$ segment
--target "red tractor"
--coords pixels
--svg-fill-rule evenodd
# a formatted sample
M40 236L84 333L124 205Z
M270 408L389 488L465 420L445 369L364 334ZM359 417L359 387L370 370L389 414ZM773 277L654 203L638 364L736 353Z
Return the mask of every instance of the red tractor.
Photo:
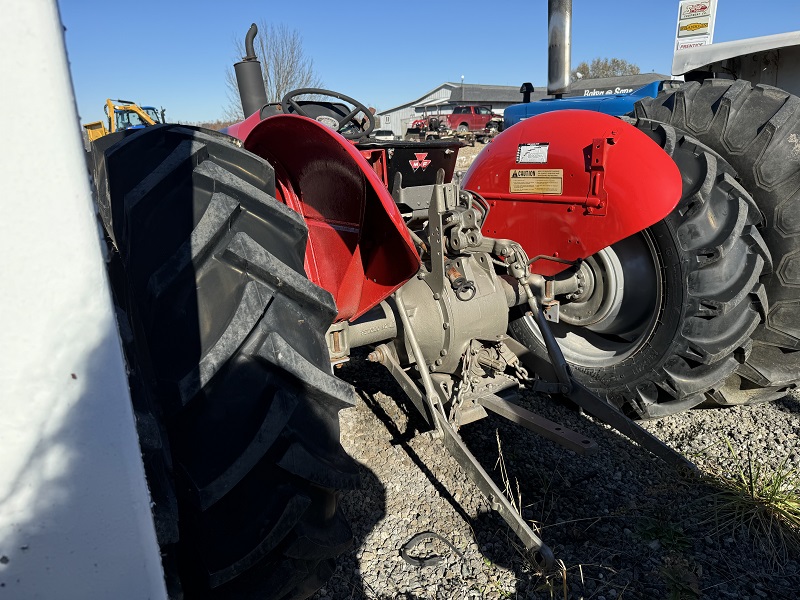
M337 504L338 491L358 485L357 467L340 446L337 412L353 402L352 386L333 376L332 365L347 360L353 347L372 346L370 360L383 364L541 565L552 565L553 554L508 502L459 437L458 428L495 411L582 454L596 448L591 441L528 412L512 402L519 387L565 397L671 463L688 464L628 418L654 418L705 403L725 403L715 391L728 383L748 356L751 334L763 320L767 301L759 280L772 263L757 227L761 214L722 158L675 127L643 119L634 123L588 111L562 111L528 119L499 135L478 157L460 187L451 182L458 144L367 141L375 120L365 105L327 90L299 90L284 97L280 113L267 105L250 30L247 57L236 67L246 120L221 133L172 124L106 136L93 145L91 164L111 252L109 267L123 335L168 584L192 597L233 597L258 589L260 598L304 598L324 583L352 536ZM330 100L300 100L308 92Z

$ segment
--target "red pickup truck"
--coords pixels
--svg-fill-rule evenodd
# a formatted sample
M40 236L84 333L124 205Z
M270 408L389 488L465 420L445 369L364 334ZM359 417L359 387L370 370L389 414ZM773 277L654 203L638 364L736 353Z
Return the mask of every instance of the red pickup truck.
M502 116L492 113L490 106L477 106L461 105L454 107L453 113L429 115L414 120L406 131L404 139L408 140L427 139L439 139L443 137L459 137L473 145L476 140L484 143L490 139L502 129L503 120Z
M502 116L493 113L490 106L478 106L462 105L455 106L452 114L432 115L415 120L411 125L412 129L436 131L442 128L462 132L482 132L489 126L499 130L502 123Z
M493 113L490 106L455 106L452 114L443 115L443 120L446 120L446 125L450 129L462 132L469 131L482 131L490 126L490 122L497 123L502 122L502 117Z

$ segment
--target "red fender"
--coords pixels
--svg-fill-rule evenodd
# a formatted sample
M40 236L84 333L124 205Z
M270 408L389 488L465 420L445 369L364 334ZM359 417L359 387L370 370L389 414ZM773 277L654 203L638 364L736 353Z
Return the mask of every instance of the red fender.
M681 197L682 183L680 172L671 158L647 135L622 120L598 112L579 110L566 110L539 115L522 121L495 137L476 158L463 180L462 187L476 191L489 202L491 209L483 228L484 235L518 241L530 257L545 255L571 260L586 258L604 248L652 225L664 218L674 209ZM541 260L531 265L534 271L543 275L553 275L567 268L562 264Z
M259 110L242 121L233 124L220 131L244 141L250 133L262 120Z
M249 129L247 122L242 124L249 130L243 147L268 161L275 169L277 198L303 216L309 229L305 265L308 278L333 294L338 310L337 321L357 318L387 297L416 273L420 264L417 252L397 207L382 181L355 147L340 135L314 120L296 115L277 115L266 119Z

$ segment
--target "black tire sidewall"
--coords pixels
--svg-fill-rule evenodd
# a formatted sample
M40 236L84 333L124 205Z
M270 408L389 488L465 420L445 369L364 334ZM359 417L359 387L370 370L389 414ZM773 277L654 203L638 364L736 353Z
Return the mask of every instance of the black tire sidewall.
M652 226L644 232L652 241L656 255L656 266L661 287L654 320L649 333L639 344L632 354L617 364L606 368L590 368L572 364L573 368L586 374L595 382L602 384L610 398L644 385L650 385L654 373L663 373L663 367L684 343L681 336L681 325L688 312L687 294L688 260L681 250L672 222L674 213L666 219Z
M658 380L664 380L663 368L684 343L681 334L681 326L690 306L687 301L688 259L680 248L674 224L675 212L638 235L648 236L654 248L661 289L654 318L656 323L650 323L650 330L631 354L615 364L605 367L591 367L568 362L575 376L584 384L594 389L601 389L606 397L620 408L637 388L653 386L654 374L663 374ZM515 338L522 342L543 359L548 359L547 351L537 334L522 322L515 321L510 325Z

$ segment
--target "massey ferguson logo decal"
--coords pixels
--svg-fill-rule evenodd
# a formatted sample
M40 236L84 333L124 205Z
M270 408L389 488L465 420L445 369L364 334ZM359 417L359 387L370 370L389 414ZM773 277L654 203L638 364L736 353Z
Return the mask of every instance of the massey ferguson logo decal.
M428 153L415 153L416 160L410 160L409 162L414 172L421 168L423 172L432 161L426 158Z

